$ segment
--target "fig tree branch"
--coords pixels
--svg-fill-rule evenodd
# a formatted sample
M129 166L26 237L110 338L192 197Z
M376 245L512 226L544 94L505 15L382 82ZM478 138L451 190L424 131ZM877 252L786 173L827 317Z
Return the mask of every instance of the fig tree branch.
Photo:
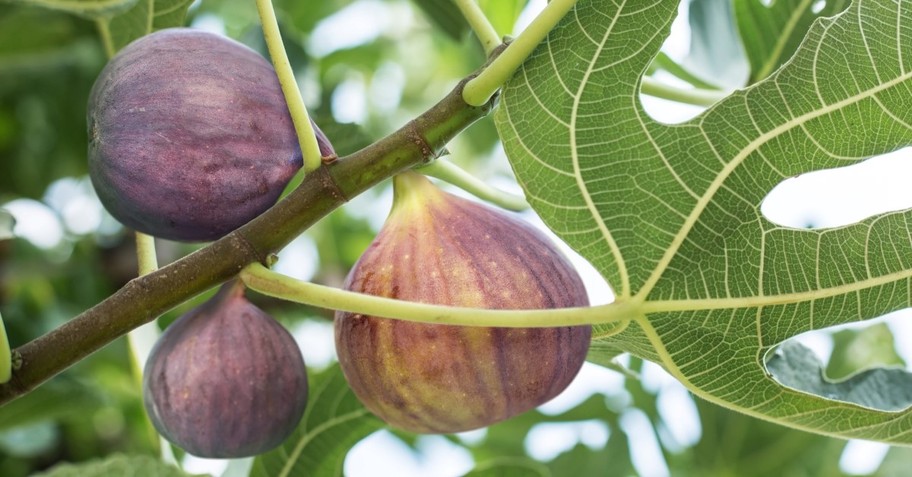
M259 217L221 239L175 262L132 280L108 298L57 328L17 348L22 360L9 382L0 385L0 404L21 396L100 348L185 301L235 276L248 264L265 261L306 229L351 198L399 172L430 160L440 154L447 142L472 123L488 114L493 105L493 100L479 106L470 106L462 99L466 79L436 105L389 136L356 153L320 167L306 176L298 188Z

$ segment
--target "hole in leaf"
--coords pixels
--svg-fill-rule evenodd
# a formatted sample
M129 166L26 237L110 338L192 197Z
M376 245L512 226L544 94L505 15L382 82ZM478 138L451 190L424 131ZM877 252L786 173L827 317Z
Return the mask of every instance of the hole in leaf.
M749 68L735 23L731 2L705 2L681 2L678 14L671 26L669 35L661 47L662 54L652 64L644 80L676 90L681 101L666 100L649 94L639 94L644 109L654 120L669 124L682 123L705 111L706 107L687 103L696 99L736 89L745 85L749 72ZM688 100L683 98L691 95L694 99Z
M912 353L909 338L912 327L912 309L906 309L860 324L844 325L801 334L782 343L767 356L766 369L774 379L784 386L832 400L852 403L883 411L896 411L912 406L912 373L907 369Z
M908 184L908 178L912 176L912 163L908 160L912 153L912 149L907 148L844 167L811 172L781 181L766 197L761 204L761 211L768 220L779 225L800 228L824 228L848 225L881 213L906 209L912 207L912 189Z

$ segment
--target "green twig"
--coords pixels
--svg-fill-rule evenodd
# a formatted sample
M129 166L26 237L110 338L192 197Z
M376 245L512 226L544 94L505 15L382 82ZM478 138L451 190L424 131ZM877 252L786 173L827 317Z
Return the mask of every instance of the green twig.
M321 163L321 155L318 142L301 94L295 78L279 31L279 27L271 0L256 0L257 7L261 21L264 36L271 59L282 88L289 111L294 124L303 155L303 170L308 173L318 169Z
M7 333L1 315L0 318L0 383L5 383L9 382L12 376L12 351L10 347Z
M133 372L139 386L141 387L143 370L144 365L150 354L151 350L161 333L156 323L151 322L137 328L128 333L128 341ZM155 247L154 237L138 232L135 234L138 265L138 275L142 276L153 272L158 269L158 264Z
M109 24L109 19L97 19L96 24L105 52L108 59L112 58L116 53L111 36Z
M127 334L130 364L137 388L142 390L144 366L156 342L162 333L155 321L145 324L134 329ZM158 263L154 237L140 232L135 233L136 252L139 276L151 273L158 269ZM157 433L147 417L145 420L150 440L161 454L163 460L179 466L167 441Z
M676 62L663 52L659 53L652 63L655 67L659 68L690 84L697 88L709 90L720 90L719 86L705 81L697 76L680 64Z
M529 205L524 198L493 187L451 162L444 159L439 159L415 170L418 172L439 179L458 187L483 200L490 202L508 210L521 211L529 209Z
M634 307L620 303L590 307L551 309L531 309L501 310L455 307L413 302L358 293L298 280L275 272L256 262L245 268L239 276L248 287L260 293L282 299L329 309L424 323L470 326L523 327L548 327L620 322L630 320L634 312Z
M454 0L459 9L481 43L485 51L486 55L490 55L501 43L501 39L497 32L475 0Z
M515 72L529 56L532 52L547 36L554 27L576 3L577 0L552 0L536 18L531 22L529 26L512 41L509 46L476 77L467 84L464 91L463 99L470 105L478 105L485 104L493 95Z
M642 78L641 93L659 98L666 99L682 103L700 106L710 106L726 97L728 93L716 90L694 89L684 89L675 87L656 80L647 76Z

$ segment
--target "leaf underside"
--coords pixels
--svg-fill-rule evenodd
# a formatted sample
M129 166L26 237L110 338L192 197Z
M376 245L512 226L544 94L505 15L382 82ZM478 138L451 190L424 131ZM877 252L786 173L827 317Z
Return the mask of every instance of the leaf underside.
M531 204L554 231L595 266L614 288L619 302L640 303L642 312L623 332L612 335L608 324L597 328L595 342L608 358L622 350L659 363L697 395L723 406L789 426L830 435L912 444L912 412L883 410L804 392L775 382L764 367L765 356L779 343L802 332L868 319L912 305L912 218L909 211L882 214L845 227L813 230L787 228L771 223L760 212L761 201L780 181L810 171L844 166L909 145L912 139L912 1L858 0L837 16L816 20L792 59L766 79L723 100L703 114L683 124L665 125L647 116L638 99L639 80L667 36L678 5L660 0L581 0L504 88L495 120L506 151Z

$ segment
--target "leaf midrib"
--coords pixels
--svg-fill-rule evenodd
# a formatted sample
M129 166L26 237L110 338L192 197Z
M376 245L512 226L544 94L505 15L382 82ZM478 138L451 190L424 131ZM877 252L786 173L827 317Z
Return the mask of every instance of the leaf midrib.
M573 98L573 104L570 117L570 123L568 127L573 175L590 214L596 222L599 231L610 248L618 268L618 273L621 280L621 286L618 294L619 298L629 297L630 291L630 281L623 254L592 199L582 175L576 137L576 123L583 91L588 83L588 79L593 72L600 55L613 31L618 19L627 2L623 0L619 5L596 50L592 56L581 81Z

